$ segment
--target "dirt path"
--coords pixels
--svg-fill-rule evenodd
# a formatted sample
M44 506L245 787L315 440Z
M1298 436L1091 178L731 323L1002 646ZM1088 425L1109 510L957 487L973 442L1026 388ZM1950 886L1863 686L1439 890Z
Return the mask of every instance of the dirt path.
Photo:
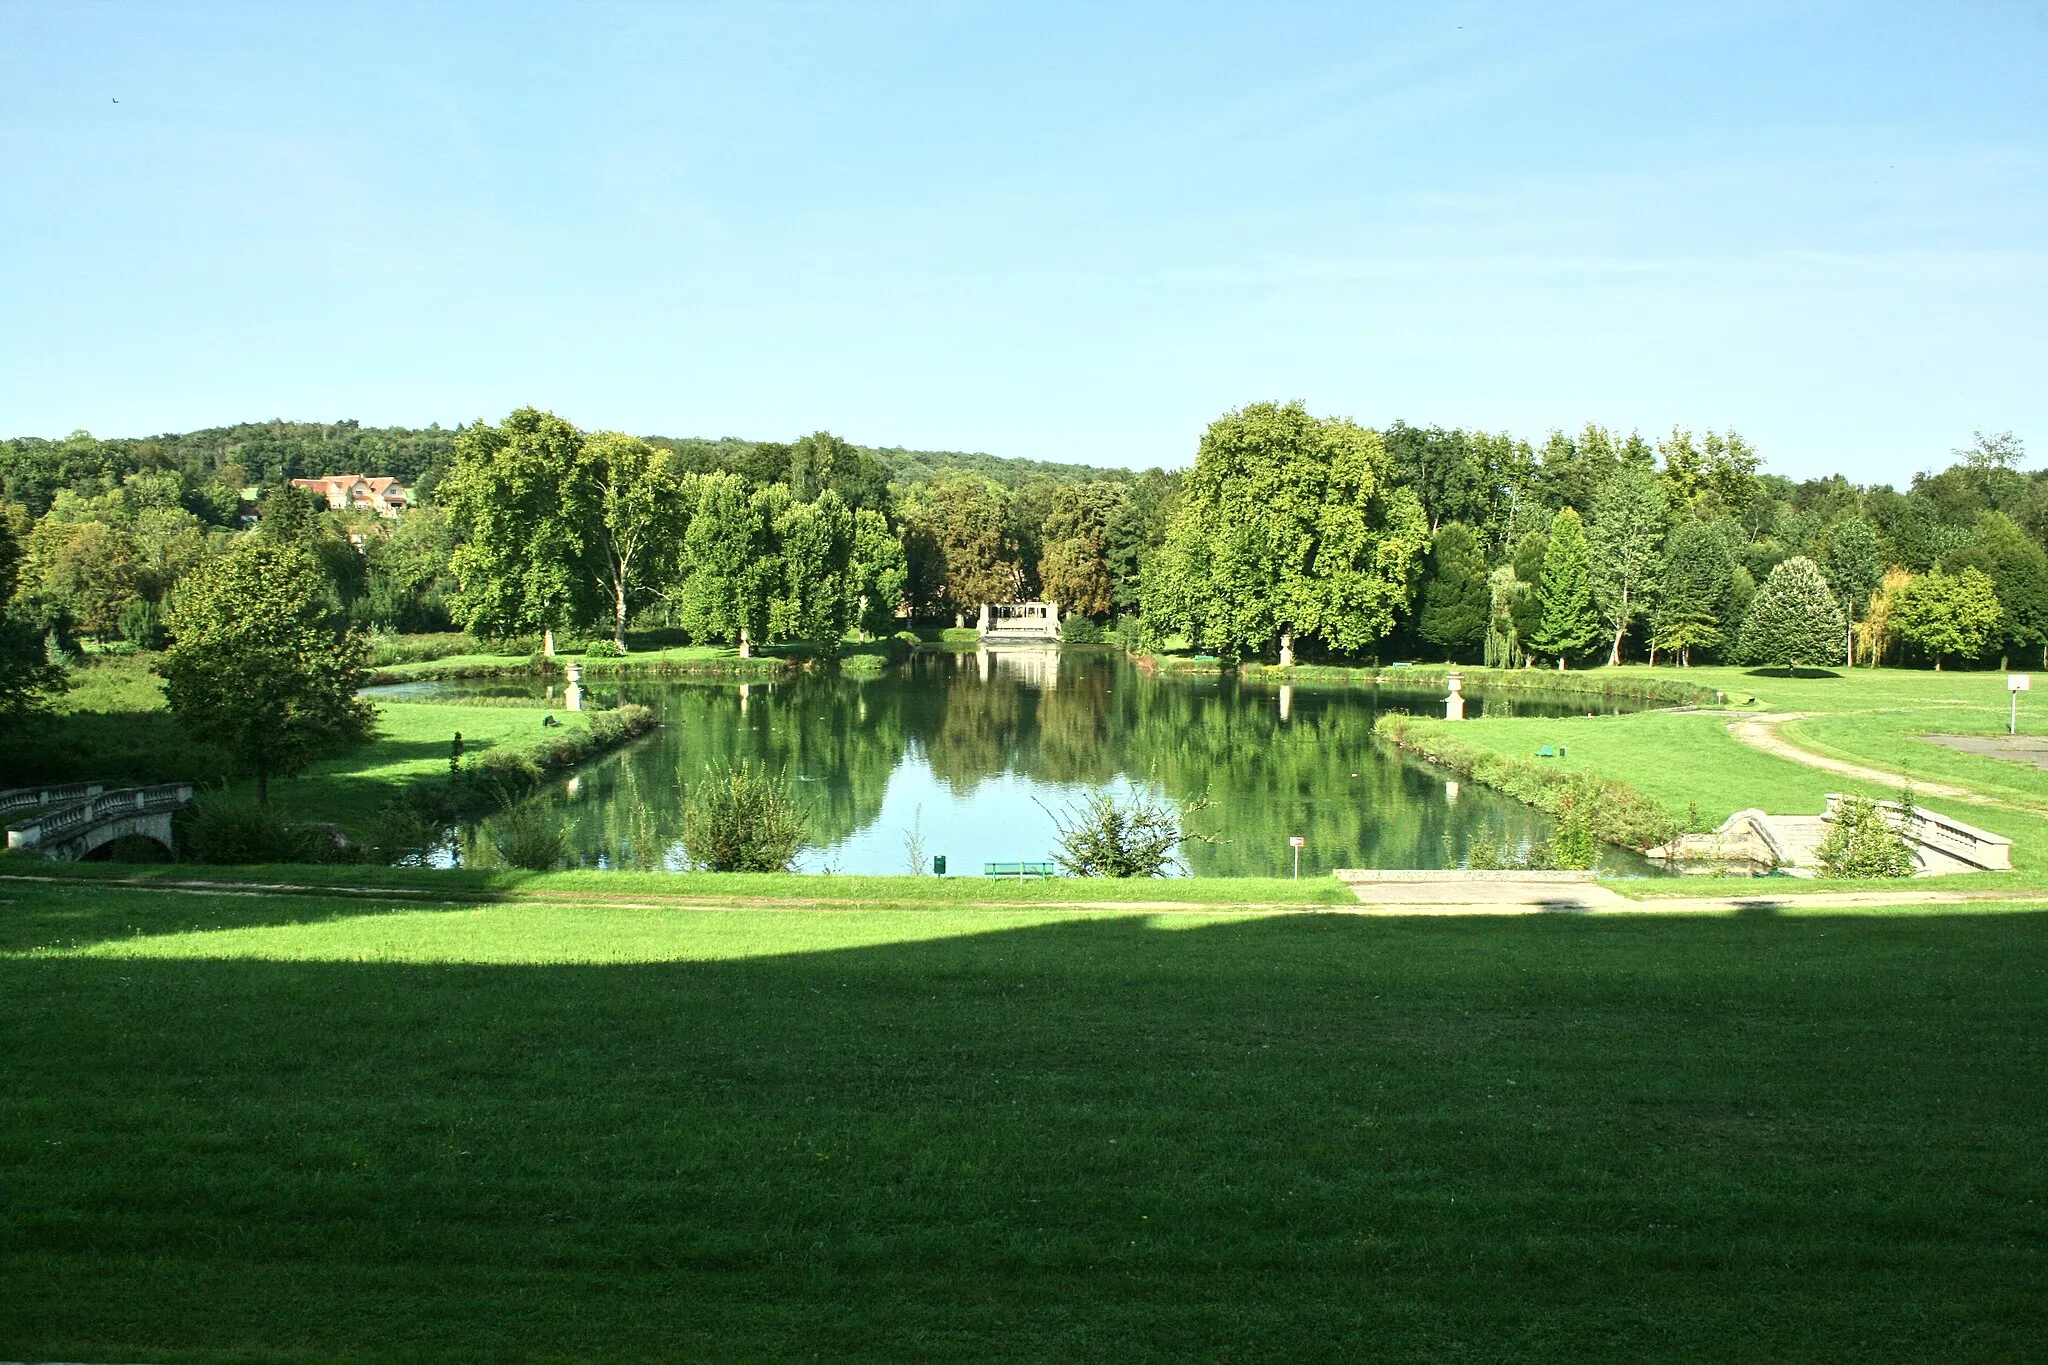
M1728 731L1738 742L1796 763L1878 785L1902 786L1910 780L1915 793L1978 804L2005 806L2009 804L1954 785L1922 779L1910 779L1906 774L1888 771L1816 754L1792 744L1778 733L1776 727L1785 722L1808 718L1821 713L1805 712L1786 712L1755 715L1729 723Z

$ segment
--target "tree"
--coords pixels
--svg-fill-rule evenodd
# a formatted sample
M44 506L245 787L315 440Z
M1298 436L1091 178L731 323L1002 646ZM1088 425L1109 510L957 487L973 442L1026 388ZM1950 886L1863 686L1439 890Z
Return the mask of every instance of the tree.
M579 531L596 552L593 565L603 597L609 606L613 641L622 651L625 647L625 628L632 608L651 594L662 576L673 569L688 525L683 483L671 452L654 448L639 439L614 432L597 432L583 439L578 454L581 480L587 480L594 495L591 524Z
M1911 578L1900 588L1893 614L1900 635L1932 656L1938 672L1945 656L1976 657L1999 627L2002 613L1991 578L1974 566L1952 576L1937 566L1928 573Z
M1482 643L1492 614L1493 594L1478 541L1470 529L1459 522L1446 523L1432 541L1418 624L1420 636L1444 650L1447 659Z
M898 608L903 604L908 582L908 568L903 541L890 529L886 517L879 511L863 508L853 512L853 538L848 588L850 596L849 615L854 625L870 638L889 632L894 625Z
M102 522L62 523L46 517L31 531L21 569L22 594L45 607L63 609L87 633L103 641L116 638L122 613L138 598L134 544L126 534Z
M1292 664L1296 634L1314 636L1336 651L1359 651L1383 637L1408 603L1428 530L1416 495L1391 483L1391 463L1378 436L1343 418L1315 419L1299 404L1259 403L1221 417L1207 429L1184 485L1184 503L1145 583L1146 611L1165 630L1183 632L1195 645L1237 658L1278 638L1281 664Z
M1567 506L1552 517L1538 590L1542 608L1541 621L1531 641L1541 652L1556 656L1560 670L1566 666L1567 656L1585 650L1598 636L1600 625L1594 602L1591 557L1582 523L1576 511Z
M1595 599L1612 638L1608 663L1620 665L1623 641L1632 622L1646 612L1662 569L1662 547L1665 539L1668 505L1664 485L1659 475L1642 466L1626 465L1609 478L1595 495L1590 531Z
M1532 587L1519 579L1513 565L1503 564L1493 570L1487 580L1489 599L1488 623L1482 659L1487 667L1518 667L1525 661L1521 628L1527 602L1535 597Z
M1788 674L1797 666L1821 667L1839 661L1844 625L1843 614L1818 566L1809 558L1795 555L1776 566L1757 592L1741 628L1740 651L1746 661L1765 666L1784 666Z
M458 437L456 463L438 488L461 542L450 560L458 588L450 606L468 629L480 634L507 635L537 630L546 653L553 655L556 631L594 616L597 577L589 563L599 520L599 497L582 458L583 436L568 421L530 407L511 413L499 427L477 422Z
M1877 536L1870 524L1860 518L1850 518L1829 528L1827 535L1827 576L1841 606L1848 625L1847 663L1854 665L1855 625L1860 621L1882 579L1883 573Z
M11 509L0 507L0 721L16 721L43 711L52 697L69 687L65 668L49 662L43 633L32 620L10 610L21 553ZM19 520L26 521L25 508Z
M853 519L838 494L827 489L812 503L791 501L774 515L770 525L776 541L775 562L779 571L767 606L770 638L807 641L826 657L836 656L846 630L851 595L849 574L853 544Z
M2001 608L2001 618L1994 638L2006 653L2038 646L2043 648L2044 667L2048 667L2048 554L2011 519L1999 511L1986 511L1978 517L1969 546L1949 559L1950 569L1979 568L1989 576Z
M449 619L445 597L453 586L448 577L451 557L455 548L453 527L444 509L435 506L411 509L389 536L374 541L365 552L369 614L373 624L384 629L405 632L446 629Z
M789 446L786 478L780 473L756 482L786 481L796 502L814 502L826 490L837 493L850 510L882 510L887 500L887 475L876 458L828 432L820 431L801 438Z
M252 541L205 564L190 577L176 596L170 622L174 641L159 666L171 712L196 739L223 747L256 780L258 804L268 804L270 777L301 772L312 759L337 746L367 738L375 713L358 695L367 649L360 635L345 628L330 608L323 576L305 549Z
M1734 564L1725 539L1708 526L1689 521L1674 532L1666 548L1664 570L1653 621L1652 648L1678 654L1682 665L1689 666L1693 649L1713 649L1725 640L1721 611L1729 593Z
M1039 578L1046 597L1073 613L1092 617L1106 615L1111 609L1114 584L1111 563L1110 528L1121 514L1126 495L1121 485L1102 481L1056 487L1048 515L1042 524Z
M915 491L906 508L906 518L918 538L926 565L925 584L929 607L952 610L959 619L988 602L1007 600L1023 581L1014 539L1007 522L1005 496L1000 488L976 476L944 470L927 485Z
M741 657L751 657L753 642L764 637L768 627L768 595L779 568L772 562L766 500L757 503L742 475L712 472L699 478L699 500L684 540L683 554L687 570L681 589L682 621L693 637L738 643Z

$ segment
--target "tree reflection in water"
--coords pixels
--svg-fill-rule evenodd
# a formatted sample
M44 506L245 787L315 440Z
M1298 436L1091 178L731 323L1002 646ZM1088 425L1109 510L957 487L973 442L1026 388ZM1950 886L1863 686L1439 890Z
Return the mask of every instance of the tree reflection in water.
M1469 840L1545 837L1549 822L1527 808L1402 757L1370 734L1380 710L1441 713L1438 692L1294 685L1284 709L1277 688L1221 678L1167 680L1145 675L1110 652L919 653L899 671L867 679L816 670L772 682L622 680L599 702L635 701L656 709L663 728L535 799L560 811L576 864L595 867L679 868L682 790L710 768L749 760L788 773L805 805L815 843L800 866L854 873L905 872L904 835L921 808L925 850L947 855L955 872L978 872L982 861L1048 858L1055 840L1052 816L1092 791L1146 792L1178 804L1210 798L1195 823L1216 841L1190 843L1183 856L1198 875L1285 875L1290 865L1288 836L1304 836L1303 874L1341 867L1440 867L1463 856ZM1583 699L1548 705L1519 694L1512 703L1518 714L1572 714ZM1472 695L1468 715L1483 715L1489 701Z

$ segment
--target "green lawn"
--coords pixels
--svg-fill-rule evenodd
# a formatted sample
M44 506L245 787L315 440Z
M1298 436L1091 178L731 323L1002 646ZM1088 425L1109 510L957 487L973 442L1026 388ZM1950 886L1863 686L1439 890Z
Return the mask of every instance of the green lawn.
M0 882L0 1283L0 1358L178 1361L834 1359L2024 1359L2048 1336L2048 914L1376 919L1305 914L661 909L526 903L451 908Z

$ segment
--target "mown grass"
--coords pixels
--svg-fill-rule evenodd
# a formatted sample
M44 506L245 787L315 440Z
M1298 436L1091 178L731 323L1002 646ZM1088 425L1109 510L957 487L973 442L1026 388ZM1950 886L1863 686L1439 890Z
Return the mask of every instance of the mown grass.
M2041 914L1364 920L1314 915L662 910L524 905L438 910L316 898L224 897L0 883L0 1190L0 1358L184 1361L868 1358L1083 1359L2020 1359L2047 1334L2048 917Z

